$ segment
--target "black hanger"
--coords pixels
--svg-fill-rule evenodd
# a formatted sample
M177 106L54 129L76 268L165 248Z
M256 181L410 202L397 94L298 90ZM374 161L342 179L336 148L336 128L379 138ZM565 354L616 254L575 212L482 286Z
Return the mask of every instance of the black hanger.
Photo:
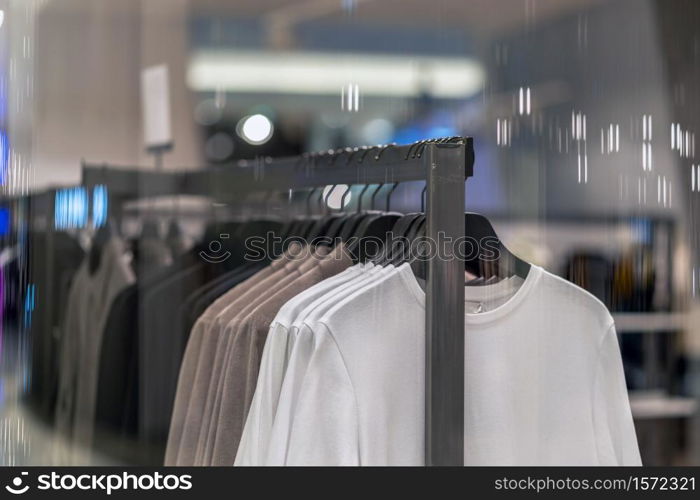
M327 233L327 237L333 240L339 237L339 236L346 224L354 214L339 213L340 217L335 218L329 227ZM341 199L341 204L340 209L341 213L345 206L346 199L350 192L352 186L348 186L343 195Z
M375 263L383 266L391 264L400 265L408 256L408 252L409 248L406 247L406 243L411 241L408 237L415 224L420 220L423 215L422 213L409 213L401 217L392 228L391 232L395 239L394 241L388 241L389 245L386 249L385 255Z
M283 225L282 229L280 229L280 236L284 239L294 235L295 231L298 227L299 221L296 219L288 219Z
M312 216L311 215L310 200L316 189L314 188L309 191L306 202L307 207L306 214L300 216L296 216L287 222L281 232L282 239L295 238L301 238L311 227L310 221Z
M288 220L280 231L280 235L283 240L290 238L300 238L303 232L302 229L311 216L310 200L317 188L311 188L306 200L306 205L307 209L305 214L301 216L294 216ZM294 168L299 169L306 160L307 162L310 155L306 154L302 154L298 159ZM291 208L292 199L290 195L289 203Z
M365 248L365 244L370 241L379 242L383 245L386 241L387 235L395 223L401 215L397 213L385 212L375 210L375 206L376 196L385 184L378 184L371 197L370 210L363 212L363 217L360 219L350 235L343 241L347 241L351 237L355 238L354 243L346 247L356 261L366 262L370 257L375 258L375 255L367 255L365 251L376 250L373 248ZM383 250L378 247L377 251Z
M362 222L372 216L372 212L364 211L362 209L364 196L371 185L367 184L363 188L359 193L356 213L351 215L343 226L343 227L339 235L341 241L345 242L357 234L357 232Z
M287 222L281 230L281 237L284 239L292 237L298 235L298 231L301 221L297 219L294 219Z
M360 223L368 217L370 213L362 212L362 204L364 196L370 186L366 184L359 193L356 213L348 215L336 221L329 231L331 237L345 241L351 238L359 227ZM345 164L350 164L359 152L359 158L355 161L359 164L363 163L369 152L379 147L375 147L353 148L355 149L345 151L348 155ZM345 209L347 196L351 193L352 186L349 186L341 198L341 210ZM372 199L374 204L375 195Z
M421 206L420 215L411 226L406 234L406 238L410 241L414 241L415 239L420 237L424 237L426 228L425 205L425 200L427 189L427 185L423 190L421 196Z
M421 205L420 212L416 215L418 216L408 221L408 226L403 235L406 240L412 244L417 239L425 236L426 225L425 210L425 205L427 190L427 184L421 192ZM393 259L392 264L399 265L409 259L412 263L417 261L409 255L411 254L405 255L400 254ZM422 141L419 145L429 142L430 141ZM423 267L425 264L423 261Z
M337 214L338 216L334 218L331 224L328 229L327 234L327 239L334 240L339 237L339 235L346 223L352 215L346 214Z
M519 258L508 250L497 235L489 220L482 215L474 213L465 213L465 234L473 246L467 248L470 254L465 260L465 270L477 278L468 283L469 286L476 286L493 283L495 277L500 279L517 276L525 280L531 267L529 263ZM423 279L427 277L427 263L413 256L411 265L416 276ZM419 226L413 239L423 237L428 223L424 220Z
M329 237L329 230L334 220L340 217L343 217L344 214L330 212L328 205L328 201L330 196L337 186L333 185L326 194L325 197L321 193L320 200L327 211L326 215L322 216L313 223L307 234L304 235L306 240L310 243L315 243L315 240L326 239Z
M406 237L409 241L413 241L413 240L421 235L424 231L426 223L425 215L421 213L414 223L411 226L409 230L406 235Z
M481 214L471 213L465 213L465 234L476 248L470 253L469 258L465 259L465 270L478 277L483 277L487 280L495 275L502 279L515 275L525 279L529 273L531 265L510 252L497 235L490 221Z
M406 246L407 241L410 242L407 237L412 226L423 214L418 213L410 213L400 217L391 229L393 239L387 242L388 243L385 254L382 258L375 262L378 265L386 266L390 264L399 265L401 261L405 259L408 249Z
M365 194L371 186L367 183L360 192L357 199L357 206L356 213L350 216L345 222L339 235L339 239L345 243L355 236L361 231L366 232L369 223L378 216L383 214L380 212L374 212L374 204L377 192L381 189L381 184L375 191L372 197L372 203L370 211L363 210L363 203ZM362 153L357 161L358 164L362 164L365 160L369 153L375 149L381 149L380 145L367 148L362 148Z
M322 189L318 199L319 206L326 213L319 217L313 217L307 224L303 236L310 244L316 244L320 238L326 239L332 223L340 214L331 212L328 203L330 196L338 185L334 184L330 188L324 197ZM327 154L327 164L332 166L343 150L333 151L332 150L327 153L323 153L311 156L311 161L310 168L315 169L317 163L323 159ZM310 198L307 201L307 207L309 206Z
M310 243L317 243L320 239L327 240L329 237L329 231L334 221L339 218L344 217L343 214L334 213L332 214L328 214L315 221L312 221L312 225L307 234L306 232L305 239Z
M364 213L354 214L349 215L344 223L338 236L338 240L345 242L354 236L362 221L371 215L365 212Z
M306 199L306 213L303 217L298 217L292 224L288 232L288 237L298 237L305 238L309 234L315 223L319 218L312 215L311 202L313 196L317 189L318 188L312 188L309 193Z
M423 259L419 259L414 256L411 260L410 264L415 276L419 278L426 279L427 275L427 262ZM414 241L418 239L425 238L425 234L427 229L427 222L424 215L422 217L415 226L415 232L410 235L410 241Z
M376 260L379 256L383 255L383 249L386 245L388 236L396 222L402 215L398 213L392 212L391 213L373 214L368 214L366 218L359 223L354 236L356 237L355 244L350 246L349 250L357 261L365 262L371 259ZM381 244L382 248L375 248L369 242L376 242ZM367 251L377 251L380 255L368 255Z
M314 226L319 219L320 221L320 217L316 216L310 216L303 220L299 221L298 227L296 228L294 236L298 236L309 241L309 236L312 234Z

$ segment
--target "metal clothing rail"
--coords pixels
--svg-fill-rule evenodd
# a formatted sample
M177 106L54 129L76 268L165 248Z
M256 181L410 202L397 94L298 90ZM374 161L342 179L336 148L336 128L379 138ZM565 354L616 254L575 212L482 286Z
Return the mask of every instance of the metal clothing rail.
M455 137L420 142L405 146L392 145L350 149L278 159L263 158L239 162L234 166L170 172L158 172L83 164L83 185L90 187L101 184L107 185L110 196L124 199L151 196L184 194L203 195L224 199L256 191L295 190L333 185L383 184L424 180L427 184L426 216L427 224L426 236L435 242L455 240L464 237L465 180L473 175L474 154L472 138ZM445 245L442 255L428 260L426 293L425 450L426 466L464 465L464 274L462 262L452 254L451 245Z

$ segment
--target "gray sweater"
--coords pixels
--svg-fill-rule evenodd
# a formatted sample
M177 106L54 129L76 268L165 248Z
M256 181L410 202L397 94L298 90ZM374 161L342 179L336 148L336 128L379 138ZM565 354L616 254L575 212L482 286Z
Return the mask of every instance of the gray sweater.
M94 424L97 384L103 329L113 301L120 292L134 281L135 277L125 253L125 244L120 238L112 237L103 247L98 268L91 272L89 266L89 256L85 258L74 278L69 291L66 314L62 330L56 416L57 429L66 435L72 436L76 444L87 448L91 446Z

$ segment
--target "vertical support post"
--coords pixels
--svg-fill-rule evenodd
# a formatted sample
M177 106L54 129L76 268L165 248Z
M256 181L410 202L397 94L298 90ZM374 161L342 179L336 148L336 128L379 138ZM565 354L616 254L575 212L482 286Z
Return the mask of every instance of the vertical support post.
M455 242L464 237L465 174L465 161L473 161L471 140L467 140L465 148L465 142L449 144L434 144L426 146L424 159L427 172L427 236L439 246L438 255L429 259L427 267L426 322L425 421L425 457L427 466L458 466L464 464L464 361L465 349L464 326L464 274L463 263L455 254Z

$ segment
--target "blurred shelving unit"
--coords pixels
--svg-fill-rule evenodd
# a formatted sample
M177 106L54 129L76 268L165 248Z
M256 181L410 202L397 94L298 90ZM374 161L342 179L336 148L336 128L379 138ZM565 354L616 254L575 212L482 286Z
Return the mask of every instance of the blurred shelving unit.
M647 333L676 332L685 328L687 318L685 314L676 312L636 312L634 313L614 313L613 317L615 321L616 329L619 334L628 333Z
M699 405L696 399L687 397L672 396L663 391L630 391L629 396L631 409L633 417L637 420L684 418L691 418L697 414Z

